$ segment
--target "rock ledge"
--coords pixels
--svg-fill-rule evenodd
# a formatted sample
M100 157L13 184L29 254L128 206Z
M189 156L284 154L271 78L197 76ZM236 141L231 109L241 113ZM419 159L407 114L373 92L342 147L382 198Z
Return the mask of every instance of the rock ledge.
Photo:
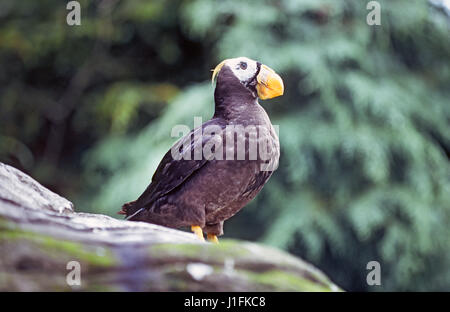
M323 273L300 259L279 250L249 242L222 239L219 245L201 242L192 234L146 223L122 221L103 215L74 212L72 203L47 189L24 173L0 162L0 291L210 291L341 291ZM69 261L76 261L80 264L81 285L69 286L65 278L71 270L66 268Z

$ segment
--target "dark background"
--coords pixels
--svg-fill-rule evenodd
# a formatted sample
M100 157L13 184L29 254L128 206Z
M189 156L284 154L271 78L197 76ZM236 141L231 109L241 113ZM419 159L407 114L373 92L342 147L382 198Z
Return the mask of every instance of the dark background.
M225 58L246 56L266 64L278 72L285 82L285 96L262 102L274 124L279 125L282 154L279 168L257 198L225 225L225 236L263 242L288 250L314 264L346 290L450 290L450 126L450 11L439 7L440 1L381 1L381 26L368 26L366 1L356 0L180 1L113 1L81 1L81 26L67 26L66 1L47 0L31 1L2 0L0 4L0 160L23 170L54 191L72 200L78 210L114 215L123 203L136 198L145 188L162 156L176 139L169 134L175 124L193 124L194 115L209 119L213 111L213 88L210 82L211 69ZM366 263L372 260L381 262L382 286L369 287L366 283Z

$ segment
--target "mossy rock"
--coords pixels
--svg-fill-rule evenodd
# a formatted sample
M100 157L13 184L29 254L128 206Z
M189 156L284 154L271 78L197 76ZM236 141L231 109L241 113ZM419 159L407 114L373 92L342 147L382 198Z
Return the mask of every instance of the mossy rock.
M103 215L80 213L75 213L70 202L45 188L28 176L18 170L0 163L0 291L341 291L325 275L311 265L283 251L258 244L234 240L222 240L218 245L200 241L192 234L146 223L121 221ZM80 264L80 285L68 285L67 277L74 269L67 264L74 261Z

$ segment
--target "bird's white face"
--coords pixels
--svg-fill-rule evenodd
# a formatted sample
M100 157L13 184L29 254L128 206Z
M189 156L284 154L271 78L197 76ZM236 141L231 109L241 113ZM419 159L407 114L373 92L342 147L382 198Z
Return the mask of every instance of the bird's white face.
M247 87L254 81L256 85L256 90L259 98L264 100L283 95L284 91L284 87L283 82L280 76L267 66L245 57L237 57L239 58L228 59L224 60L214 68L212 76L212 83L224 66L230 68L234 76L238 78L241 83Z
M257 62L248 58L244 57L237 57L239 58L228 59L225 63L224 65L228 66L232 71L235 76L242 82L244 82L248 81L256 75L258 69Z

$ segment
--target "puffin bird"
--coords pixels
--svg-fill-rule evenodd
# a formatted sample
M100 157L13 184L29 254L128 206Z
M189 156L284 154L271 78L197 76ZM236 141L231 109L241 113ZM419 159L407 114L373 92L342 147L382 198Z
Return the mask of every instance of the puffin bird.
M235 214L257 195L277 167L280 153L278 137L267 114L258 102L258 98L263 100L280 96L285 92L282 78L267 66L245 57L225 59L213 69L212 82L218 77L214 94L215 112L212 118L183 137L165 154L152 178L151 183L137 200L124 204L118 213L126 215L128 220L148 222L174 228L189 227L203 241L205 232L209 241L218 243L217 236L223 235L223 222Z

